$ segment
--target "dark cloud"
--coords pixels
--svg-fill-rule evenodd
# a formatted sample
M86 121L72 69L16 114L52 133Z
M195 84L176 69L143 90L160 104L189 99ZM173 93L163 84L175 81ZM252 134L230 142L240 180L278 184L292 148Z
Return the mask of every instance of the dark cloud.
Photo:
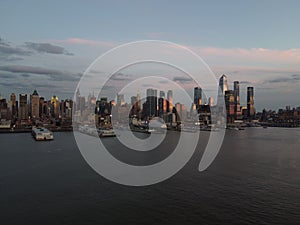
M78 81L81 76L81 74L74 74L64 71L49 69L48 68L36 67L20 65L8 65L4 66L0 66L0 70L3 71L14 73L21 74L24 76L24 74L32 74L43 75L47 76L50 80L57 81Z
M160 80L159 83L164 84L166 84L170 82L167 80Z
M242 84L247 85L253 84L251 82L247 81L241 81L238 83Z
M6 46L10 46L9 43L4 40L0 37L0 45Z
M288 76L290 77L279 77L274 79L268 80L267 80L263 83L285 83L289 82L287 83L292 83L300 81L300 74L294 74L292 75Z
M73 54L69 52L64 48L60 46L49 44L51 43L41 43L25 42L25 47L27 47L29 49L34 50L40 53L58 54L70 55L74 55Z
M175 82L184 83L188 83L193 81L191 78L187 77L174 77L173 80Z
M3 55L1 56L0 54L0 61L4 62L2 61L9 62L13 62L23 60L23 58L22 57L14 56Z
M110 78L111 80L118 81L126 81L131 80L129 75L128 75L121 73L115 73L117 74L113 74Z
M22 77L27 78L31 76L30 74L21 74Z
M10 56L11 55L30 55L31 53L30 51L22 49L23 48L14 47L12 46L7 42L0 38L0 54L3 59L4 59Z

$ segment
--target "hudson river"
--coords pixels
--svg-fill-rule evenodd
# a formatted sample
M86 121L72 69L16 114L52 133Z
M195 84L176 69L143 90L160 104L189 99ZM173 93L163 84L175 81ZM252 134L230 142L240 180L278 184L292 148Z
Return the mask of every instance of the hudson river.
M248 128L240 131L228 130L222 147L217 157L210 167L204 172L198 172L198 166L204 149L200 145L192 158L184 168L171 178L161 183L144 187L132 187L120 185L107 180L92 170L84 160L77 147L72 132L64 133L54 133L55 137L54 141L46 142L36 142L29 133L15 134L0 134L0 223L4 225L11 225L15 224L26 225L68 224L72 225L105 224L149 224L153 225L168 224L190 225L203 224L300 224L300 129L272 128ZM107 145L113 144L114 138L105 139ZM160 155L164 156L168 150L161 149ZM204 136L210 134L207 132L202 134Z

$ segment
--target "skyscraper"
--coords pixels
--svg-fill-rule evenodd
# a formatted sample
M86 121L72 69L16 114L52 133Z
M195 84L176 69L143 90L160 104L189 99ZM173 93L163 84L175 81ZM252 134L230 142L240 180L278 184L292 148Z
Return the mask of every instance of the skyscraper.
M149 88L151 89L147 89L146 94L147 94L146 101L146 107L147 107L146 111L146 115L150 117L157 116L157 90L153 89Z
M167 108L168 112L172 112L173 106L173 94L172 90L169 90L167 93L167 99L168 103L167 101L168 109Z
M194 104L195 104L197 109L199 109L200 105L202 105L202 89L199 87L195 87L194 90Z
M54 96L51 97L51 113L53 117L58 118L59 116L60 109L59 108L60 106L58 97L54 95Z
M234 107L235 117L237 120L240 115L241 117L240 102L240 90L239 81L234 81Z
M32 95L30 95L30 109L31 117L34 118L39 118L39 96L36 90L35 89Z
M15 118L16 118L17 114L18 107L17 106L16 96L15 93L11 93L10 98L11 105L12 117Z
M229 90L228 89L227 79L226 75L223 74L219 80L219 87L221 92L224 97L225 95L225 91Z
M227 121L228 123L232 123L234 119L234 91L232 90L229 90L225 91L225 101L227 116Z
M117 97L117 106L123 106L125 103L125 99L124 94L118 94Z
M208 105L211 107L215 106L214 105L214 98L213 97L209 97L208 100Z
M19 112L18 114L19 120L24 120L28 119L28 109L27 98L27 94L20 94L19 97Z
M252 87L247 87L247 107L248 119L253 119L255 115L254 100L254 88Z

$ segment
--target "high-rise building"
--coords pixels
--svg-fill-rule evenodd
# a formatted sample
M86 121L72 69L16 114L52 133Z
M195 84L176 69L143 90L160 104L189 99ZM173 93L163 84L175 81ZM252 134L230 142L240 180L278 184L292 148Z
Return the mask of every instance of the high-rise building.
M167 103L168 107L167 108L168 112L172 112L173 108L173 94L172 90L169 90L167 93Z
M254 100L254 88L252 87L247 87L247 113L248 119L253 119L255 115Z
M77 89L76 96L76 103L75 101L76 107L76 111L79 110L80 110L80 93L79 89Z
M28 118L28 109L27 98L27 94L20 94L19 97L19 109L18 116L19 120L27 120Z
M202 89L199 87L195 87L194 90L194 104L195 104L197 109L199 109L200 105L202 105Z
M36 90L35 89L32 95L30 95L30 109L31 117L34 118L39 118L39 108L40 110L39 103L39 96Z
M240 97L240 88L239 81L234 81L234 106L235 118L238 119L241 115Z
M160 91L160 93L159 97L161 98L165 98L165 92L164 91Z
M53 117L58 118L59 116L60 109L60 105L58 97L54 95L54 96L51 97L51 113Z
M229 90L225 91L225 101L227 116L227 121L228 123L232 123L234 119L234 91L232 90Z
M12 117L15 118L17 117L18 108L17 104L16 97L15 93L11 93L10 97L11 107Z
M209 97L208 100L208 105L211 107L215 106L214 105L214 98L213 97Z
M138 105L137 100L137 96L132 96L131 99L131 108L130 115L134 116L134 115L136 116L138 112L138 110L137 103Z
M40 118L42 118L42 117L47 115L47 103L46 105L44 97L40 97L39 100L39 108Z
M146 94L147 94L146 101L146 116L153 117L153 116L157 116L157 90L155 89L147 89Z
M183 104L177 103L175 104L176 114L176 120L177 122L181 121L185 121L187 116L187 110L185 105Z
M117 97L117 106L122 106L126 103L125 102L124 94L118 94Z
M223 74L220 78L219 81L219 87L221 92L224 97L225 95L225 91L229 90L228 89L227 78L227 76Z

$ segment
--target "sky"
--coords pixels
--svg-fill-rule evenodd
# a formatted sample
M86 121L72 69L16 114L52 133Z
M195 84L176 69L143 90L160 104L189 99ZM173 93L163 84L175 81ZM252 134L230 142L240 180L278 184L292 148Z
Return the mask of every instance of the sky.
M160 40L173 42L185 46L199 55L211 69L217 78L223 74L227 74L230 89L234 80L241 81L241 100L245 104L247 86L255 86L255 105L258 110L266 109L277 109L289 105L293 107L300 106L299 96L300 92L300 26L299 1L273 1L269 0L251 1L136 1L11 1L1 1L0 18L0 94L7 98L11 92L20 93L32 93L34 89L38 89L39 94L48 98L53 95L57 95L62 98L72 98L78 82L84 72L96 58L115 47L125 43L143 40Z

